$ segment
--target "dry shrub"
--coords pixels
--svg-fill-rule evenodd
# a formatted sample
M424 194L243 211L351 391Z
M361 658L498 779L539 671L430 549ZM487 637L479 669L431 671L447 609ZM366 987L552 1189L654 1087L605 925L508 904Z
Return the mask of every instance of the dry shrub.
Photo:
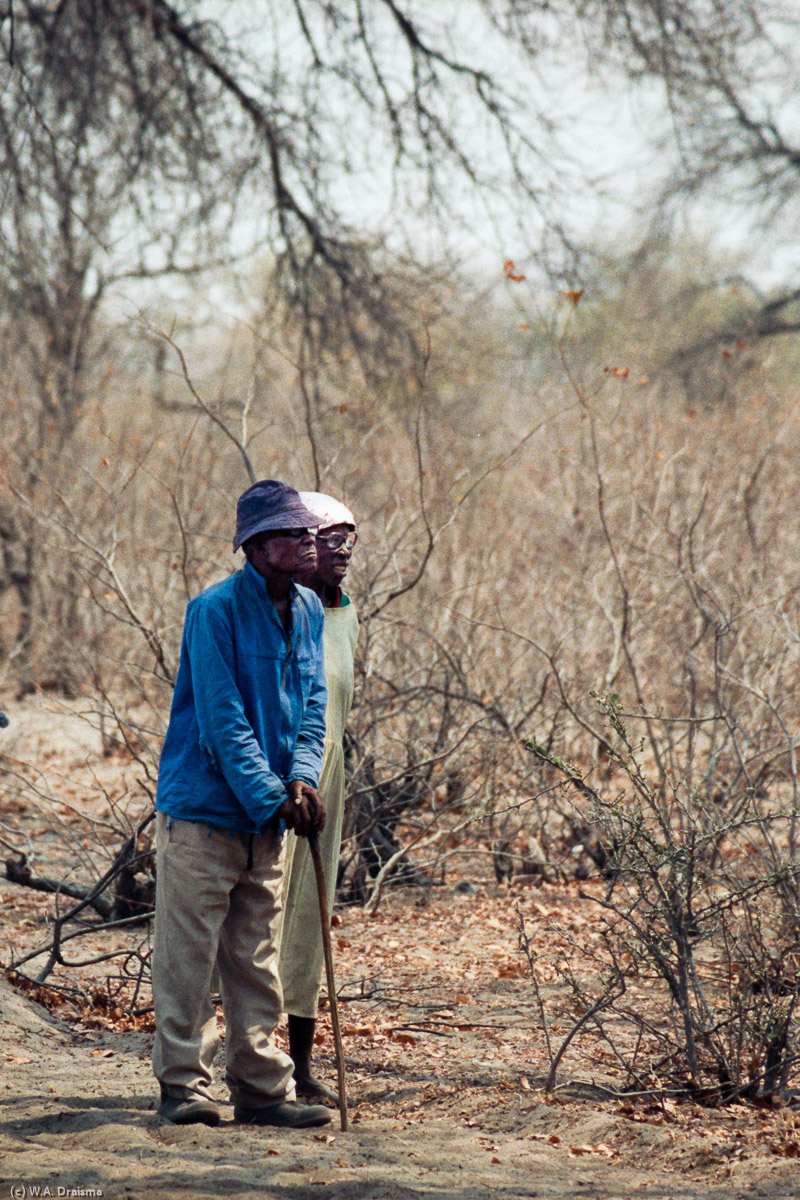
M125 377L115 382L118 406L80 427L80 451L23 487L22 463L7 497L37 546L37 607L28 645L40 682L55 668L59 686L89 697L109 750L121 745L142 768L139 817L149 808L187 598L235 566L229 551L233 497L248 483L245 450L258 476L275 475L344 496L359 516L361 537L349 585L363 622L348 748L352 792L341 882L346 896L375 904L390 876L435 884L451 869L487 872L492 844L522 847L535 837L553 871L572 869L576 844L585 847L583 871L614 856L603 805L624 809L628 791L591 690L618 695L644 744L642 770L660 804L675 793L704 846L711 876L746 850L722 828L748 828L757 799L764 829L777 830L768 806L780 811L787 854L794 855L797 802L794 733L798 637L793 620L798 578L791 521L798 484L798 417L790 401L763 391L722 410L686 404L637 382L635 372L584 363L577 379L567 363L532 387L519 365L515 394L507 393L496 358L470 364L449 356L446 323L434 329L430 362L414 365L377 398L354 367L347 392L342 379L317 382L311 410L294 369L259 336L237 334L236 352L216 370L190 344L184 347L195 398L178 366L134 417L124 405ZM564 799L556 761L569 762L601 799L599 810ZM745 936L723 907L730 944ZM537 758L524 749L531 734L546 753Z
M575 807L603 849L602 873L608 885L585 896L603 911L594 922L593 937L556 964L580 1016L567 1038L590 1031L606 1049L605 1059L623 1070L626 1085L643 1091L666 1087L714 1104L783 1093L796 1065L797 1000L800 995L800 870L792 850L792 806L741 779L738 791L716 801L689 790L685 779L660 778L641 741L633 743L617 696L599 698L601 712L608 718L610 751L617 791L590 784L574 767L532 742L529 748L567 777L578 798ZM551 1087L559 1061L551 1055ZM528 954L536 988L536 964Z

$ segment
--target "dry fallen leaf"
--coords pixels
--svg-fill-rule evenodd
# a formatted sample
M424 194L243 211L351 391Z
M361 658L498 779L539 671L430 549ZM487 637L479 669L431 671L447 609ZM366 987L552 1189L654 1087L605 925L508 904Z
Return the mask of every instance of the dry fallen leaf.
M347 1026L342 1029L343 1034L349 1036L368 1036L373 1037L377 1035L378 1031L377 1026L373 1023L365 1023L363 1024Z
M795 1140L782 1143L773 1143L770 1148L772 1153L777 1156L796 1159L800 1157L800 1142Z
M509 280L513 282L521 282L525 280L525 275L517 272L515 262L509 259L504 261L503 266L504 275Z
M416 1046L418 1039L411 1034L401 1031L391 1033L392 1039L402 1045L412 1046Z
M527 963L510 961L496 969L495 974L497 978L517 978L523 976L527 976L529 969Z
M584 293L584 288L579 289L569 289L564 291L563 295L570 300L574 306L578 304Z

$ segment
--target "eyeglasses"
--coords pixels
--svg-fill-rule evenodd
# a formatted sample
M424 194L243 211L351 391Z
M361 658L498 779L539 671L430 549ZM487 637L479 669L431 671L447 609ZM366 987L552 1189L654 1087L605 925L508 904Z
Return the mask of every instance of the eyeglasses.
M358 540L358 534L354 531L346 533L332 533L328 534L316 533L317 542L321 542L329 549L334 551L344 547L351 552Z

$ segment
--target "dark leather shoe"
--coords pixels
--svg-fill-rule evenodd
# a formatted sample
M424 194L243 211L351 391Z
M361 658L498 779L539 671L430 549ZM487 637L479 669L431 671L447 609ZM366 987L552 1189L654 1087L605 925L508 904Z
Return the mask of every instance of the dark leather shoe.
M295 1101L284 1101L261 1108L249 1108L241 1106L234 1106L234 1119L242 1123L260 1126L270 1126L299 1129L325 1125L331 1121L331 1111L323 1105L308 1105Z
M300 1077L295 1074L294 1080L297 1098L305 1103L326 1103L336 1108L339 1104L339 1098L337 1093L312 1074Z
M179 1125L185 1125L198 1123L210 1126L215 1126L219 1124L220 1114L218 1107L211 1101L200 1097L182 1099L177 1097L165 1096L161 1101L158 1111L161 1116L173 1123Z

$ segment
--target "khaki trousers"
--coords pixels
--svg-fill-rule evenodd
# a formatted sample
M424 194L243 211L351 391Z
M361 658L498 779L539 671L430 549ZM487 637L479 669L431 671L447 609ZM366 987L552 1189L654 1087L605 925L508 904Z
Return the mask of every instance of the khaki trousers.
M165 1094L181 1097L211 1097L212 1062L220 1043L210 992L212 972L217 962L226 1024L226 1079L234 1105L261 1107L295 1097L292 1060L274 1045L273 1034L282 1010L282 995L276 963L275 937L279 916L283 858L281 841L273 831L258 836L236 833L158 813L156 829L157 859L156 911L152 971L156 1026L152 1066Z

